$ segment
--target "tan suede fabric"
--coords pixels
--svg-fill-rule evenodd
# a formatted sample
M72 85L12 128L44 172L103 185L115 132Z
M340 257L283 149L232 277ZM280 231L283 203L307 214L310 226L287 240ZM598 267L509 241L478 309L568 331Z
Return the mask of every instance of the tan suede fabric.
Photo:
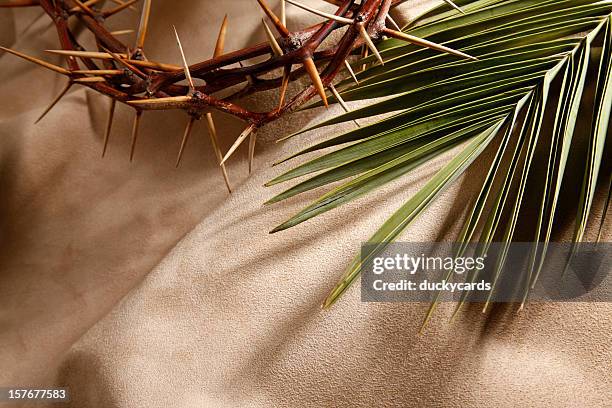
M186 118L182 112L145 113L134 164L128 162L132 111L119 107L107 158L99 159L108 99L76 87L39 125L32 124L66 80L7 54L0 56L0 219L2 243L0 252L0 386L68 386L73 400L65 406L98 408L181 407L612 407L610 304L535 304L516 316L499 307L486 317L471 309L450 325L450 306L443 306L424 335L417 334L426 304L361 304L358 286L351 289L333 310L325 312L318 307L366 238L438 169L442 159L359 201L286 232L269 236L268 231L316 197L312 193L269 208L261 204L284 186L267 189L261 186L292 164L272 168L270 164L301 147L340 131L343 127L327 128L278 145L274 140L309 123L339 112L339 107L296 114L261 130L254 173L248 178L244 147L228 165L235 193L228 197L203 123L198 123L179 171L173 168ZM146 52L151 57L178 64L179 57L170 26L176 24L190 63L207 58L213 50L216 30L226 12L230 17L228 51L263 39L259 8L254 0L194 1L155 1ZM451 239L468 200L476 191L483 164L477 164L401 236L406 240ZM58 47L56 35L39 9L0 10L0 44L52 60L40 50ZM243 127L234 119L215 114L225 152ZM290 6L289 23L292 30L320 20ZM116 29L135 27L138 15L126 13L112 21ZM276 92L252 98L248 103L266 108L276 103ZM403 19L416 14L429 2L415 1L403 7Z

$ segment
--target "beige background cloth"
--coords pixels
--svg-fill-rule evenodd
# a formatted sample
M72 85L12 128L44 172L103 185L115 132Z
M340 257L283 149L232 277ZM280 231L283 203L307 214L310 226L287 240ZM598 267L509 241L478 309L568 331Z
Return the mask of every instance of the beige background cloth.
M443 306L423 336L416 334L427 304L362 304L357 285L331 310L324 313L319 306L363 241L432 175L442 161L437 161L368 197L284 233L269 236L268 231L316 197L312 193L269 208L261 204L284 186L267 189L261 185L290 166L271 168L270 163L305 145L340 131L341 127L314 132L280 145L272 141L310 122L338 113L340 108L299 114L261 129L254 174L248 177L244 148L228 163L235 194L226 193L203 123L198 123L179 171L173 168L186 118L182 112L145 113L134 164L128 163L131 110L119 107L107 158L99 159L108 99L85 89L75 89L38 126L32 123L66 80L6 54L0 57L0 219L2 243L0 253L0 386L66 386L73 396L69 407L430 407L612 407L610 304L533 304L519 315L500 307L486 317L470 309L454 323L447 323L452 306ZM177 25L190 63L207 58L213 50L216 32L225 12L230 16L228 51L262 39L259 10L254 0L188 1L155 1L147 50L149 57L179 63L179 55L172 37L171 24ZM451 237L482 170L476 165L401 236L406 240L431 240ZM0 10L0 44L43 57L42 49L58 48L56 35L38 9ZM226 151L244 125L216 113ZM290 6L289 21L292 30L315 22L319 19ZM276 103L276 93L255 97L250 103L266 109ZM136 26L137 14L112 20L115 30ZM404 18L418 13L421 1L403 7Z

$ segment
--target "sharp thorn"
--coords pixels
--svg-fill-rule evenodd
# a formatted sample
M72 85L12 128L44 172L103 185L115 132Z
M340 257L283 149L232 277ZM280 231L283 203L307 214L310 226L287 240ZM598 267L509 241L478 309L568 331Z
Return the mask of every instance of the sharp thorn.
M163 103L174 102L187 102L192 99L188 96L177 96L175 97L156 98L148 99L144 99L129 101L126 103L133 105L154 105Z
M248 127L241 133L232 146L223 158L220 164L221 165L223 165L233 154L244 141L251 133L255 131L256 128L255 125L251 125Z
M130 156L130 162L133 162L135 151L137 141L139 133L140 120L142 115L142 111L138 110L135 117L133 124L132 133L131 139L132 139L131 145Z
M139 23L136 42L136 49L143 49L145 42L147 34L149 22L151 7L152 0L144 0Z
M196 119L193 115L187 124L183 137L178 155L175 167L179 168L185 149L187 143L191 134L193 127L193 125Z
M182 66L170 64L147 61L127 59L127 54L114 53L115 56L122 59L121 63L125 62L133 66L139 66L165 71L173 71L182 69ZM63 50L44 50L47 52L57 55L71 56L75 57L84 58L100 59L105 60L114 59L112 55L107 52L76 51Z
M303 60L304 66L307 72L310 77L317 92L321 98L325 106L328 107L328 103L327 98L324 87L316 66L312 58L308 57Z
M394 29L401 32L402 31L400 27L395 21L388 13L386 17L386 18L388 22L392 25Z
M93 83L106 82L106 78L97 76L95 77L91 77L77 78L72 81L75 83L84 84L89 83Z
M179 109L188 108L192 99L188 96L178 96L174 97L159 98L145 99L138 99L125 102L129 105L137 107L144 110L165 110L174 108Z
M226 167L224 163L222 164L223 157L219 146L216 128L212 115L209 111L206 115L207 124L211 141L217 160L220 165L225 183L228 190L231 195L232 192Z
M300 3L294 0L285 0L295 6L319 16L339 22L345 24L353 24L354 20L343 17L337 16L333 14L321 11L306 5Z
M80 51L70 50L44 50L46 52L57 55L78 57L81 58L106 59L112 59L112 57L109 53L105 52ZM123 58L128 57L124 54L115 54Z
M347 113L351 112L348 106L342 97L333 84L330 83L329 88L334 96L338 101L341 106L346 113ZM353 122L358 126L356 127L361 127L357 121L353 119Z
M124 30L118 30L110 32L111 35L117 36L131 34L135 32L135 30L131 29L126 29Z
M207 124L212 145L223 175L225 183L229 193L231 194L232 192L226 167L224 163L222 163L223 159L222 153L219 145L217 133L213 118L210 112L206 114Z
M175 26L173 26L174 31L176 39L182 59L183 63L183 68L190 88L192 92L195 90L195 86L193 81L189 67L187 63L186 59L180 39L177 31Z
M56 72L65 75L69 75L70 71L64 68L47 62L39 59L5 47L0 46L0 50L4 51L36 64Z
M67 84L62 90L53 100L51 103L44 111L35 122L35 124L38 124L56 105L66 94L69 91L73 84L72 82L68 82Z
M279 105L279 109L281 109L284 103L289 83L291 70L291 65L289 65L284 67L283 75L280 90Z
M248 160L249 174L253 173L252 172L254 159L256 143L257 139L255 131L249 135L249 156Z
M464 58L474 60L478 60L477 58L467 54L450 48L427 40L407 34L402 32L384 28L383 33L391 37L401 40L406 41L413 44L418 45L454 55Z
M275 56L281 56L284 54L282 49L273 34L270 28L267 24L264 19L262 19L262 23L267 37L270 43L271 48Z
M281 0L280 2L281 8L281 21L283 25L283 26L287 27L286 8L286 4L285 0Z
M111 99L111 104L109 109L109 113L107 119L105 131L103 149L102 154L102 158L104 158L106 154L110 138L114 115L116 105L116 101L115 99Z
M120 75L124 74L124 70L118 70L111 69L107 70L76 70L72 71L71 70L72 74L87 75Z
M359 24L359 28L361 36L367 45L374 54L378 60L381 64L382 65L384 65L384 61L378 50L373 42L366 29L364 24Z
M350 110L343 99L340 94L337 90L334 85L330 83L328 87L341 106L346 113L350 112Z
M213 56L214 59L224 54L226 35L227 33L228 17L226 14L221 25L216 44Z
M353 69L350 64L347 60L344 60L344 62L345 66L356 84L359 85L359 82Z
M274 25L277 30L281 36L285 38L289 37L290 33L289 31L283 23L274 13L264 0L257 0L259 4L265 13Z

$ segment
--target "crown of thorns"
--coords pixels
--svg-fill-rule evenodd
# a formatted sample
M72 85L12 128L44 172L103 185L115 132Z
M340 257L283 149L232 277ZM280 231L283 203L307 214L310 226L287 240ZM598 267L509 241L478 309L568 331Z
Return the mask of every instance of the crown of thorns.
M318 95L327 107L326 87L344 109L349 110L332 82L344 68L357 81L353 68L347 59L354 55L366 55L370 50L381 65L385 63L375 45L387 36L466 58L475 59L466 54L403 32L389 14L390 10L407 0L324 0L339 7L334 14L324 12L292 0L281 0L280 18L263 0L256 0L276 31L276 36L263 18L262 25L269 41L224 54L228 20L226 15L221 25L212 59L188 65L178 32L173 29L182 58L182 65L175 65L147 59L144 49L149 23L152 0L143 0L135 44L128 46L117 38L134 30L109 31L105 26L106 20L126 10L136 11L134 4L140 0L113 0L113 8L98 8L99 0L14 0L0 3L0 7L41 7L52 20L58 33L61 49L45 51L65 56L67 68L0 46L2 50L66 76L69 82L38 119L37 124L75 84L85 86L109 97L111 101L105 132L102 157L106 154L110 138L116 102L124 103L135 110L131 139L130 159L133 161L143 110L183 109L189 117L176 162L179 166L195 121L205 117L214 150L228 189L232 191L225 163L245 140L249 137L249 171L252 167L258 128L296 109ZM226 154L221 151L212 115L213 110L225 112L248 123ZM285 2L325 18L324 22L293 33L287 29ZM265 112L252 111L239 104L240 98L249 94L279 88L279 102L275 109ZM98 50L94 51L84 50L67 23L72 18L78 19L95 38ZM289 82L296 80L306 74L313 83L289 98L287 92ZM321 45L333 31L347 27L337 43L324 50ZM224 98L214 96L221 91L236 86L241 87ZM247 61L268 54L268 60L249 65ZM203 85L195 86L193 78L204 80ZM275 78L262 76L279 71ZM444 1L461 11L451 0ZM188 86L180 85L186 79Z

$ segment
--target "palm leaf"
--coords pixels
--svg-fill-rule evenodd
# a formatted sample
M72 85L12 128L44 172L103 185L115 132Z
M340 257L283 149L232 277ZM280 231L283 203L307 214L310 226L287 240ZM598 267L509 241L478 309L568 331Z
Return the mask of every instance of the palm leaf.
M273 230L277 232L293 227L360 197L406 174L449 149L464 146L422 189L392 215L368 241L367 252L356 257L325 302L325 307L333 304L359 276L362 262L382 251L391 242L479 157L494 140L500 139L495 156L458 239L462 252L468 242L478 241L483 254L498 235L506 243L512 242L525 204L527 186L533 192L530 176L536 160L546 164L546 180L535 190L539 211L533 230L535 244L527 284L533 287L543 264L568 166L568 157L576 141L574 135L579 114L587 105L584 92L590 72L597 69L593 116L584 169L571 169L584 172L581 193L578 199L574 243L583 240L592 209L596 187L601 175L612 101L612 0L478 0L456 2L466 13L461 14L445 5L426 13L404 32L477 56L478 61L466 61L393 39L383 41L379 48L386 65L375 65L358 74L359 85L344 80L337 86L343 99L349 101L384 97L364 107L329 119L299 132L379 115L386 115L384 119L319 142L284 159L280 163L331 148L335 149L288 170L267 184L274 185L305 176L310 176L271 199L270 204L343 180L340 184ZM555 123L551 132L544 132L543 119L552 108ZM598 64L592 64L595 41L603 38ZM503 250L497 264L496 275L502 270L505 258ZM374 63L371 56L355 64ZM468 298L465 294L458 304L457 311ZM426 321L436 307L434 301L427 316ZM517 194L510 194L515 184Z

